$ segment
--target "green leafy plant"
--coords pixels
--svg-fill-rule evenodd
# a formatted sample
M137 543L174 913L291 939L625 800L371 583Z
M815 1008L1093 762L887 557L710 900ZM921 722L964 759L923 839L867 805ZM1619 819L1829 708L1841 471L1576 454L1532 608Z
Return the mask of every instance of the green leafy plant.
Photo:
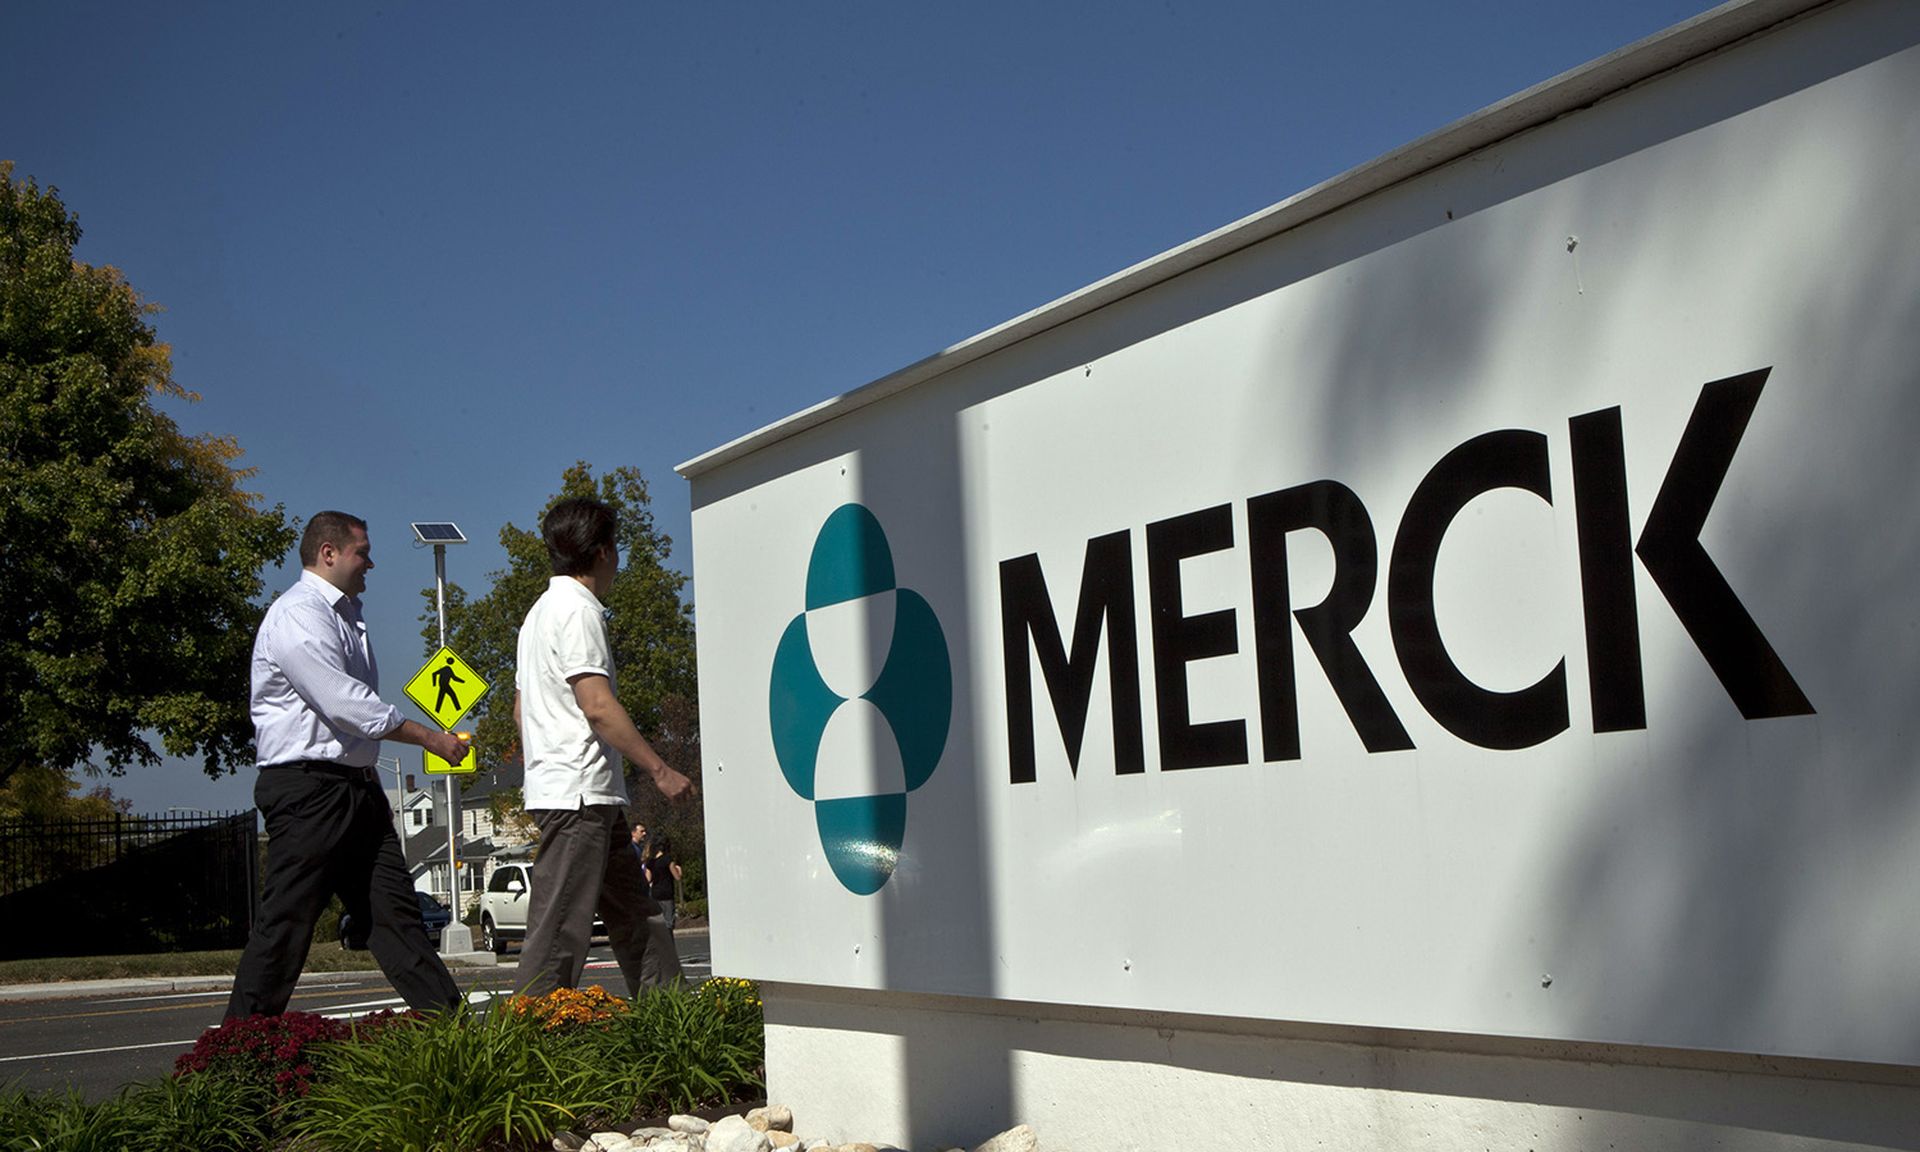
M270 1136L267 1120L273 1105L272 1096L256 1085L215 1077L173 1078L132 1086L113 1099L89 1105L77 1092L35 1094L0 1092L0 1152L254 1152L267 1146Z
M102 1152L119 1147L118 1137L120 1128L117 1102L111 1101L101 1105L89 1105L78 1092L32 1094L15 1091L0 1093L0 1152Z
M753 1097L764 1090L764 1031L758 988L749 981L711 980L693 992L680 985L641 994L629 1011L584 1034L585 1060L624 1071L629 1113L681 1111Z
M613 1098L606 1090L607 1070L580 1061L577 1047L547 1042L540 1019L507 1011L476 1012L465 1008L416 1020L398 1020L367 1038L321 1045L326 1074L302 1100L288 1132L332 1152L465 1152L498 1144L525 1146L546 1142L581 1115L606 1112Z
M271 1134L272 1096L255 1084L210 1077L174 1077L134 1086L119 1099L119 1118L123 1129L118 1147L129 1152L254 1152L267 1146Z

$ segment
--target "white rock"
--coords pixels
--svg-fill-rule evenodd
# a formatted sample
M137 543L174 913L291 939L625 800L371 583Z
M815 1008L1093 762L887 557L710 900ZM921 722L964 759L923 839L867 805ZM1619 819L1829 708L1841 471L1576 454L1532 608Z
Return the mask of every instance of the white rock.
M788 1131L773 1129L766 1132L770 1145L776 1149L794 1148L799 1143L798 1138Z
M556 1152L581 1152L587 1139L571 1132L563 1131L553 1137L552 1146Z
M765 1133L755 1131L742 1116L730 1115L713 1124L706 1136L705 1152L770 1152L771 1145Z
M1038 1152L1039 1143L1036 1135L1029 1126L1022 1124L999 1134L978 1146L972 1152Z
M668 1118L668 1128L677 1132L693 1134L706 1134L710 1129L710 1123L700 1118L687 1115L674 1115Z
M750 1110L746 1115L749 1125L757 1130L793 1132L793 1116L790 1108L784 1105L771 1105Z
M600 1152L630 1152L633 1142L627 1133L612 1131L605 1131L592 1134L592 1142Z

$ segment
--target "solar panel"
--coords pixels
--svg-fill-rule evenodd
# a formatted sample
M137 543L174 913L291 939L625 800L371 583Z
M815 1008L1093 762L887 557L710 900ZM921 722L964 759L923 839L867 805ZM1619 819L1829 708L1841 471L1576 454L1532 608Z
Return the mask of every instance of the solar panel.
M457 526L450 522L415 522L411 526L417 540L422 543L441 544L466 543L467 539Z

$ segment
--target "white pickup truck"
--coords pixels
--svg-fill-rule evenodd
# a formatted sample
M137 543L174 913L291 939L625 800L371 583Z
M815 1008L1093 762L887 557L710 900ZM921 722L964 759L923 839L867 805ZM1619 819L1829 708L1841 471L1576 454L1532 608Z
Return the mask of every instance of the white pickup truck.
M530 863L500 864L494 872L481 899L481 947L496 954L504 953L509 942L524 940L534 866ZM592 924L593 936L605 936L605 927L597 911Z

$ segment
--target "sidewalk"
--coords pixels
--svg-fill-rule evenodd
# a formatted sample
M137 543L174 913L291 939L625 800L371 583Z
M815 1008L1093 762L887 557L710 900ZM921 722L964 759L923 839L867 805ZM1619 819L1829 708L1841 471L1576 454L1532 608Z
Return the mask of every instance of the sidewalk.
M143 992L155 994L202 992L232 987L232 974L194 976L137 977L95 980L55 981L0 986L0 1002L84 998L92 996L129 994ZM300 984L321 983L340 977L367 974L363 972L303 972L299 979ZM707 937L708 927L675 929L675 940ZM499 958L497 967L501 969L517 968L517 956ZM455 957L446 957L450 968L457 970L462 967ZM376 975L379 970L367 970Z

